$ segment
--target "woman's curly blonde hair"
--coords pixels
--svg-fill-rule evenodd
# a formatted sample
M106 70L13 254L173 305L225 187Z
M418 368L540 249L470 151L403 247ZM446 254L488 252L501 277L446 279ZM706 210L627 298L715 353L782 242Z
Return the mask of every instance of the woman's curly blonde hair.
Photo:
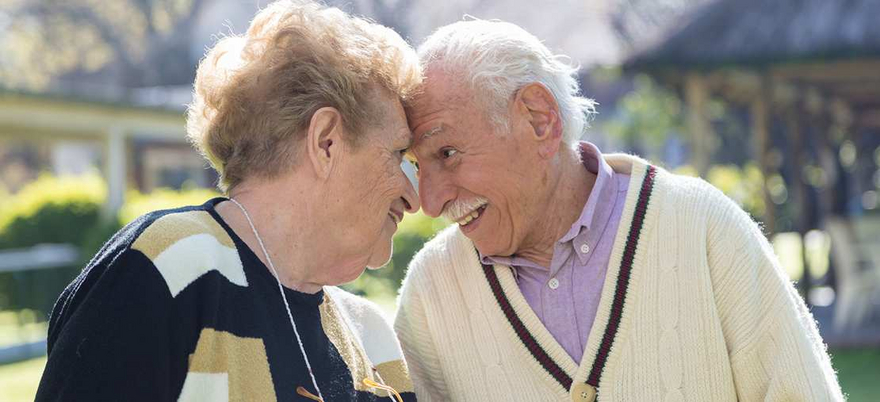
M293 167L297 161L297 138L303 136L314 112L323 107L334 107L340 112L346 132L352 137L375 125L381 114L376 104L376 91L386 90L404 101L420 83L421 73L415 52L400 36L391 29L313 2L282 0L273 3L258 13L245 34L225 37L214 46L200 63L194 85L193 101L187 111L187 132L190 140L220 174L219 188L227 192L248 177L270 178ZM358 138L346 138L356 144Z

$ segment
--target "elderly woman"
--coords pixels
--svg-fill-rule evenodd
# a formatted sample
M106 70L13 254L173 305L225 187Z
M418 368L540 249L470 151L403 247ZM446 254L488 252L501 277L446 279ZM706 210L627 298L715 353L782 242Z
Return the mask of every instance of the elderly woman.
M192 141L220 174L220 187L229 198L216 198L202 205L149 213L118 232L60 297L51 316L48 344L49 358L36 400L179 400L330 401L415 400L411 384L395 335L374 305L333 287L356 279L366 267L382 267L390 258L392 237L404 213L419 209L418 197L399 165L411 141L401 101L422 77L413 51L394 31L316 4L280 1L259 12L245 35L224 38L210 51L199 67L186 128Z

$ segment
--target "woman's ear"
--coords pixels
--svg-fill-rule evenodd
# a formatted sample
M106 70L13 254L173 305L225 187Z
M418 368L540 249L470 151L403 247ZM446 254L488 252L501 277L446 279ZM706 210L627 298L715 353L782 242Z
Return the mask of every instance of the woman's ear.
M318 176L323 179L328 178L342 156L343 145L343 128L341 115L337 109L330 107L324 107L319 109L313 114L309 124L306 139L306 151L312 166Z

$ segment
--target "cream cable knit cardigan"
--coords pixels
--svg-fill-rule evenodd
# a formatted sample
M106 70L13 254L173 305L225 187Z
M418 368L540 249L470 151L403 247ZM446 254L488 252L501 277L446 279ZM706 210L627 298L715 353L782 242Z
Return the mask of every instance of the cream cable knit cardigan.
M632 176L620 227L617 234L597 314L581 363L573 361L542 325L521 295L509 266L481 266L473 245L456 227L447 229L426 245L413 260L402 289L395 324L420 401L590 401L597 397L599 401L812 401L843 400L842 394L813 318L789 281L762 232L744 211L715 188L700 180L673 175L630 155L605 155L613 169Z

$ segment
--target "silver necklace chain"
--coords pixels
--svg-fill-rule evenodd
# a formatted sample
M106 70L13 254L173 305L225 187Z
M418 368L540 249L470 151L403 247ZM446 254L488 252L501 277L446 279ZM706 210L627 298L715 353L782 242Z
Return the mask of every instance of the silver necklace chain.
M323 396L317 382L304 347L285 294L283 288L280 278L268 252L249 214L243 205L233 198L228 199L237 205L244 215L251 228L253 233L256 238L272 272L275 278L285 306L286 311L297 340L297 342L303 357L313 384L317 392L320 399L324 400Z

